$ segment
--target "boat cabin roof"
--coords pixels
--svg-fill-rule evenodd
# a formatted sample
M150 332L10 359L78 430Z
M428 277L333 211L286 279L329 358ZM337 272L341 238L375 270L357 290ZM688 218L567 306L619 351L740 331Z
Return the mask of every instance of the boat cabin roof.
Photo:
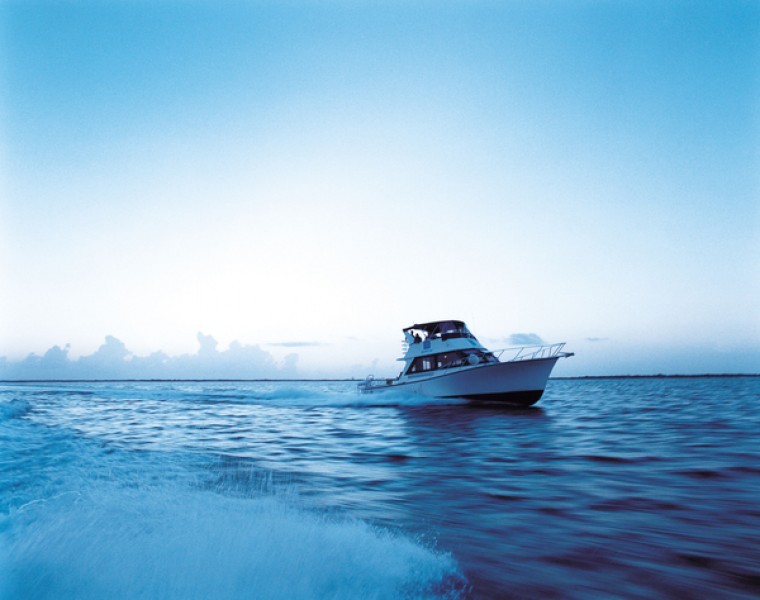
M431 335L438 333L440 334L453 333L469 333L468 329L463 321L455 320L444 320L412 325L412 326L404 328L402 332L417 331L421 331Z

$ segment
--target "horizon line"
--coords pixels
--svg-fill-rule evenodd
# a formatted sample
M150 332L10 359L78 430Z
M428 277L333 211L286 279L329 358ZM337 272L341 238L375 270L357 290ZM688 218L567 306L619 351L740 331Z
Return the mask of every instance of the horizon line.
M243 378L134 378L74 379L0 379L0 384L9 383L106 383L129 382L161 383L184 382L340 382L363 381L363 378L255 378L251 379ZM703 373L701 374L635 374L623 375L619 374L605 375L589 375L549 377L549 380L577 380L600 379L656 379L679 378L725 378L760 377L760 373Z

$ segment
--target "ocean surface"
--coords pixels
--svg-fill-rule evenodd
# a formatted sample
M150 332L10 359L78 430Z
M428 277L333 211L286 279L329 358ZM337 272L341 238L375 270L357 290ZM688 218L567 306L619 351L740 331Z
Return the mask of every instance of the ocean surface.
M532 409L479 408L406 396L359 397L352 382L133 382L0 384L0 598L100 599L383 598L760 598L760 377L727 378L551 380L543 399Z

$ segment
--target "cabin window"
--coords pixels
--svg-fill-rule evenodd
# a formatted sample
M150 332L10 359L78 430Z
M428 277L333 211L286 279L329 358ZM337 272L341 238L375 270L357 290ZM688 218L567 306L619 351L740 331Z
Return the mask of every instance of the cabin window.
M460 365L464 357L464 353L459 351L455 351L451 352L443 353L435 355L437 362L437 368L445 369Z
M440 369L446 369L454 367L467 366L468 362L468 357L473 355L477 357L480 363L498 363L499 361L493 353L477 349L466 349L415 358L407 371L407 374L415 374Z
M414 360L408 370L408 374L412 374L434 370L436 366L435 356L422 356L424 357L419 357Z

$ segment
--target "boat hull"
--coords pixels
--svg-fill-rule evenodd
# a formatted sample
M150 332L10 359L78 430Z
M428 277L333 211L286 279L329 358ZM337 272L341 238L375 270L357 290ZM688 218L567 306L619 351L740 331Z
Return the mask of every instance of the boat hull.
M362 391L371 392L392 389L434 397L449 398L462 398L477 403L494 403L518 406L529 406L536 403L541 397L552 369L560 356L550 358L487 364L439 374L414 376L395 381L390 385L374 385Z
M463 398L477 404L502 404L525 407L533 405L543 396L544 389L535 390L482 394L474 394L459 396L453 396Z

